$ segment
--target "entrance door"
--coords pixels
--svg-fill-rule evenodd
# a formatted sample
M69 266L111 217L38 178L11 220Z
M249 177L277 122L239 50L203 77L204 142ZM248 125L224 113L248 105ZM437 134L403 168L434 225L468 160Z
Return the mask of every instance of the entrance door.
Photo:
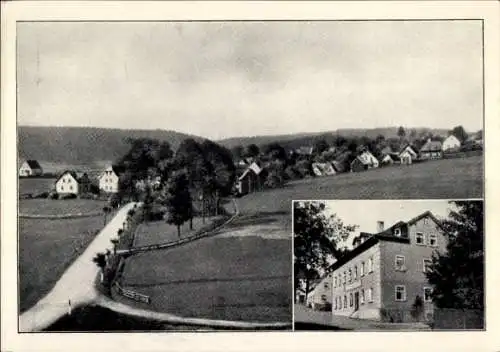
M355 292L354 297L354 309L356 312L359 308L359 292Z

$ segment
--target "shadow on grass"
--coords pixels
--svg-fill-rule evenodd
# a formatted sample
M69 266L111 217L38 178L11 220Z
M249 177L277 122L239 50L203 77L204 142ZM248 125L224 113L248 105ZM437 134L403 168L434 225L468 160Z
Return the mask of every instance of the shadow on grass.
M96 306L85 306L74 310L71 316L65 315L42 332L140 332L163 331L197 331L230 330L243 330L236 328L214 328L202 326L164 323L143 318L129 316L124 314L117 313L109 309ZM250 330L290 330L290 328L258 328Z

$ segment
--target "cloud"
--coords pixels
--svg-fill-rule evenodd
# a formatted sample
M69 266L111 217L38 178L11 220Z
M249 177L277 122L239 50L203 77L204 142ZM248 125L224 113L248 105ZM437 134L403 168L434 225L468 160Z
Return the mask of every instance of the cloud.
M482 128L482 96L481 27L479 21L430 22L270 22L108 23L23 23L18 25L19 120L21 124L82 125L131 128L156 128L171 129L217 138L239 135L269 134L327 130L345 127L371 127L403 124L407 126L450 127L461 124L470 129Z

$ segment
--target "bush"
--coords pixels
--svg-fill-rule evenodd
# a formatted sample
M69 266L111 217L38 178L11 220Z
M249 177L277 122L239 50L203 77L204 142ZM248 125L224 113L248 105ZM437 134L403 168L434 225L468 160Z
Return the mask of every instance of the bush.
M82 199L90 199L94 200L98 199L98 195L90 193L83 193L85 194L81 194L80 197Z
M49 198L55 200L59 199L59 194L55 192L51 192L49 195Z
M108 204L113 208L118 208L121 202L121 197L117 194L112 194L108 199Z
M59 199L65 200L72 199L76 199L77 197L77 195L72 193L68 194L66 194L62 195Z
M49 197L50 193L48 192L42 192L42 193L35 195L34 199L35 198L42 198L44 199Z

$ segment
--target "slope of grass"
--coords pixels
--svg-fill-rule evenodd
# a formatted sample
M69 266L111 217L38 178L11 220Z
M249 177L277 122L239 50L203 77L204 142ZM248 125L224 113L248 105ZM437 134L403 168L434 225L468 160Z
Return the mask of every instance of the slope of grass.
M92 200L88 199L71 199L63 200L41 199L23 199L19 201L19 212L22 214L51 215L76 214L83 213L81 214L100 212L107 203L103 201Z
M152 300L151 305L143 305L121 298L125 303L138 305L142 308L167 312L187 317L198 317L214 319L257 321L291 321L291 240L265 239L257 236L239 237L215 237L196 241L181 247L145 253L130 257L127 261L122 279L122 286L150 296Z
M237 200L241 213L282 211L291 212L291 201L303 199L441 199L483 198L483 165L481 156L460 159L447 159L424 162L407 166L394 166L355 173L346 173L327 177L303 179L286 184L284 188L263 191L247 195Z
M22 313L32 306L52 288L68 266L80 255L103 226L103 217L97 217L63 220L29 219L20 219L19 224L19 308Z
M165 221L154 221L140 224L135 234L134 245L136 247L172 242L179 240L176 225L169 224ZM221 216L217 217L207 217L204 224L202 217L197 217L193 219L193 228L191 231L189 222L184 223L181 227L181 235L180 239L192 236L205 227L208 228L208 226L211 222L221 218Z
M19 189L18 191L20 195L27 194L38 194L44 192L48 192L52 190L55 186L56 178L19 178Z

